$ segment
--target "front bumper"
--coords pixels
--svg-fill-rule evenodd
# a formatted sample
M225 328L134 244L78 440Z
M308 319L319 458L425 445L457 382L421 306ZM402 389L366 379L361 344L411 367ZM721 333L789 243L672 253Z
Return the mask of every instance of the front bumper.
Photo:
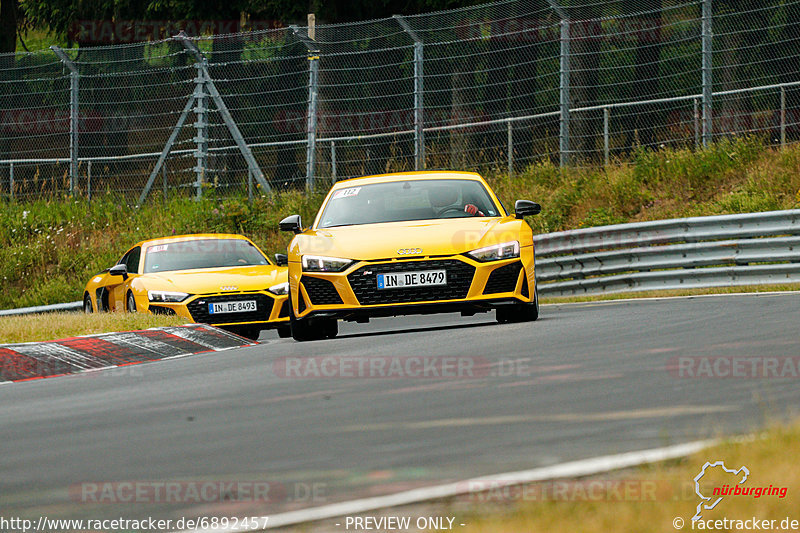
M362 261L355 263L342 272L334 273L301 272L299 263L290 266L290 289L295 315L299 318L314 316L358 320L371 317L461 311L470 313L487 311L509 303L531 302L533 295L530 287L535 287L533 247L523 247L519 258L493 262L482 263L464 255L440 257L423 257L398 260ZM376 278L379 273L437 270L442 269L447 272L447 285L389 289L378 289Z
M173 314L181 316L194 322L220 326L245 325L259 325L265 328L276 327L289 321L290 311L288 297L275 295L266 291L218 293L209 294L193 295L183 302L177 303L147 302L149 311L155 314ZM256 311L235 313L210 314L209 309L209 303L244 301L256 300Z

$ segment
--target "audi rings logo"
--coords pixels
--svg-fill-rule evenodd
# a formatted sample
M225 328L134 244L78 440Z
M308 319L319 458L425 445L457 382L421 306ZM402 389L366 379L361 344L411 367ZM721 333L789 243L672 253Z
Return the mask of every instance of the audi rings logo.
M418 255L422 253L422 250L419 248L408 248L404 249L401 249L397 250L398 255Z
M237 286L222 286L220 287L221 291L237 291L239 290Z

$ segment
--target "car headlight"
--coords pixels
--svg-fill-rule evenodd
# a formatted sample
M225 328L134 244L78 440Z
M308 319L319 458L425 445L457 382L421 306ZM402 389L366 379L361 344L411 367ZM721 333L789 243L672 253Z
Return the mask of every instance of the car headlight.
M304 255L302 258L302 270L306 272L339 272L347 268L353 261L349 259L322 256Z
M520 255L520 246L518 240L504 243L478 249L468 252L468 255L478 261L485 262L495 261L519 257Z
M269 287L268 290L269 292L276 295L287 295L289 290L289 283L285 282Z
M183 292L161 291L148 290L148 300L151 302L157 302L176 303L184 300L190 295Z

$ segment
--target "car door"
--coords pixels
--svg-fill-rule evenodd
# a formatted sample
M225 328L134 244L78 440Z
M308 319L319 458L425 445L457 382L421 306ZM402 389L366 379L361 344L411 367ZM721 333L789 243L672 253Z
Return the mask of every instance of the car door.
M127 279L123 276L113 276L106 272L100 285L97 289L96 299L98 306L98 310L105 310L124 311L127 292L133 279L139 275L139 267L141 255L141 246L136 246L126 252L116 264L125 264L128 272Z

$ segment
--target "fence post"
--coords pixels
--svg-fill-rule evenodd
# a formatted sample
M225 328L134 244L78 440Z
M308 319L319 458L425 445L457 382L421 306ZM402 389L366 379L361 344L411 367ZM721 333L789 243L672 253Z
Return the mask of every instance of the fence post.
M163 163L161 168L162 172L163 195L162 201L164 206L166 206L168 186L167 188L167 163L166 159Z
M423 64L424 66L424 57L423 42L408 24L402 15L393 15L393 17L414 42L414 136L415 170L425 170L424 122L424 117L423 113L424 105L424 91L423 87L424 75Z
M336 183L337 179L337 169L336 152L336 148L335 141L331 141L331 173L332 183Z
M780 140L782 148L786 146L786 88L781 86L781 99L780 130L780 134L781 138Z
M507 120L507 145L508 155L507 153L508 161L508 173L509 177L513 176L514 171L513 166L513 131L512 124L511 120Z
M75 184L78 177L78 159L79 137L79 73L76 66L63 50L52 44L51 48L61 61L70 71L70 124L69 128L70 142L70 182L69 193L71 197L74 193Z
M699 150L701 142L700 129L700 102L696 97L693 101L694 105L693 114L694 126L694 130L695 150Z
M193 169L196 175L195 186L197 199L202 198L202 185L205 180L205 176L208 163L208 111L205 73L207 68L207 62L205 58L196 58L195 67L197 70L197 76L195 79L195 89L194 94L195 106L193 110L195 114L196 120L194 124L196 131L196 135L193 140L196 144L195 159L196 157L196 165Z
M610 108L606 106L603 110L604 112L604 158L605 166L608 166L610 162Z
M10 199L13 200L14 198L14 164L12 161L9 166L9 181Z
M87 161L87 194L88 200L90 203L91 199L91 180L92 164L92 160L90 159L88 160Z
M564 167L569 164L570 130L570 37L570 24L568 15L555 0L547 0L550 5L561 19L560 26L560 130L559 138L560 166Z
M307 114L306 181L306 186L309 191L313 191L314 187L316 159L317 115L318 94L319 50L317 44L308 32L304 35L296 25L291 25L290 28L296 38L304 44L308 53L309 68L308 87ZM310 30L315 31L313 27L309 25Z
M306 186L309 191L314 191L314 186L316 163L317 114L318 94L318 81L319 59L319 55L309 55L309 79L308 112L307 137L306 172Z
M713 79L712 50L713 38L712 18L713 14L712 7L712 0L703 0L702 9L702 83L703 117L703 146L707 147L713 140L713 91L712 93Z
M252 206L253 198L253 174L251 169L248 169L248 180L247 184L248 188L248 204Z

